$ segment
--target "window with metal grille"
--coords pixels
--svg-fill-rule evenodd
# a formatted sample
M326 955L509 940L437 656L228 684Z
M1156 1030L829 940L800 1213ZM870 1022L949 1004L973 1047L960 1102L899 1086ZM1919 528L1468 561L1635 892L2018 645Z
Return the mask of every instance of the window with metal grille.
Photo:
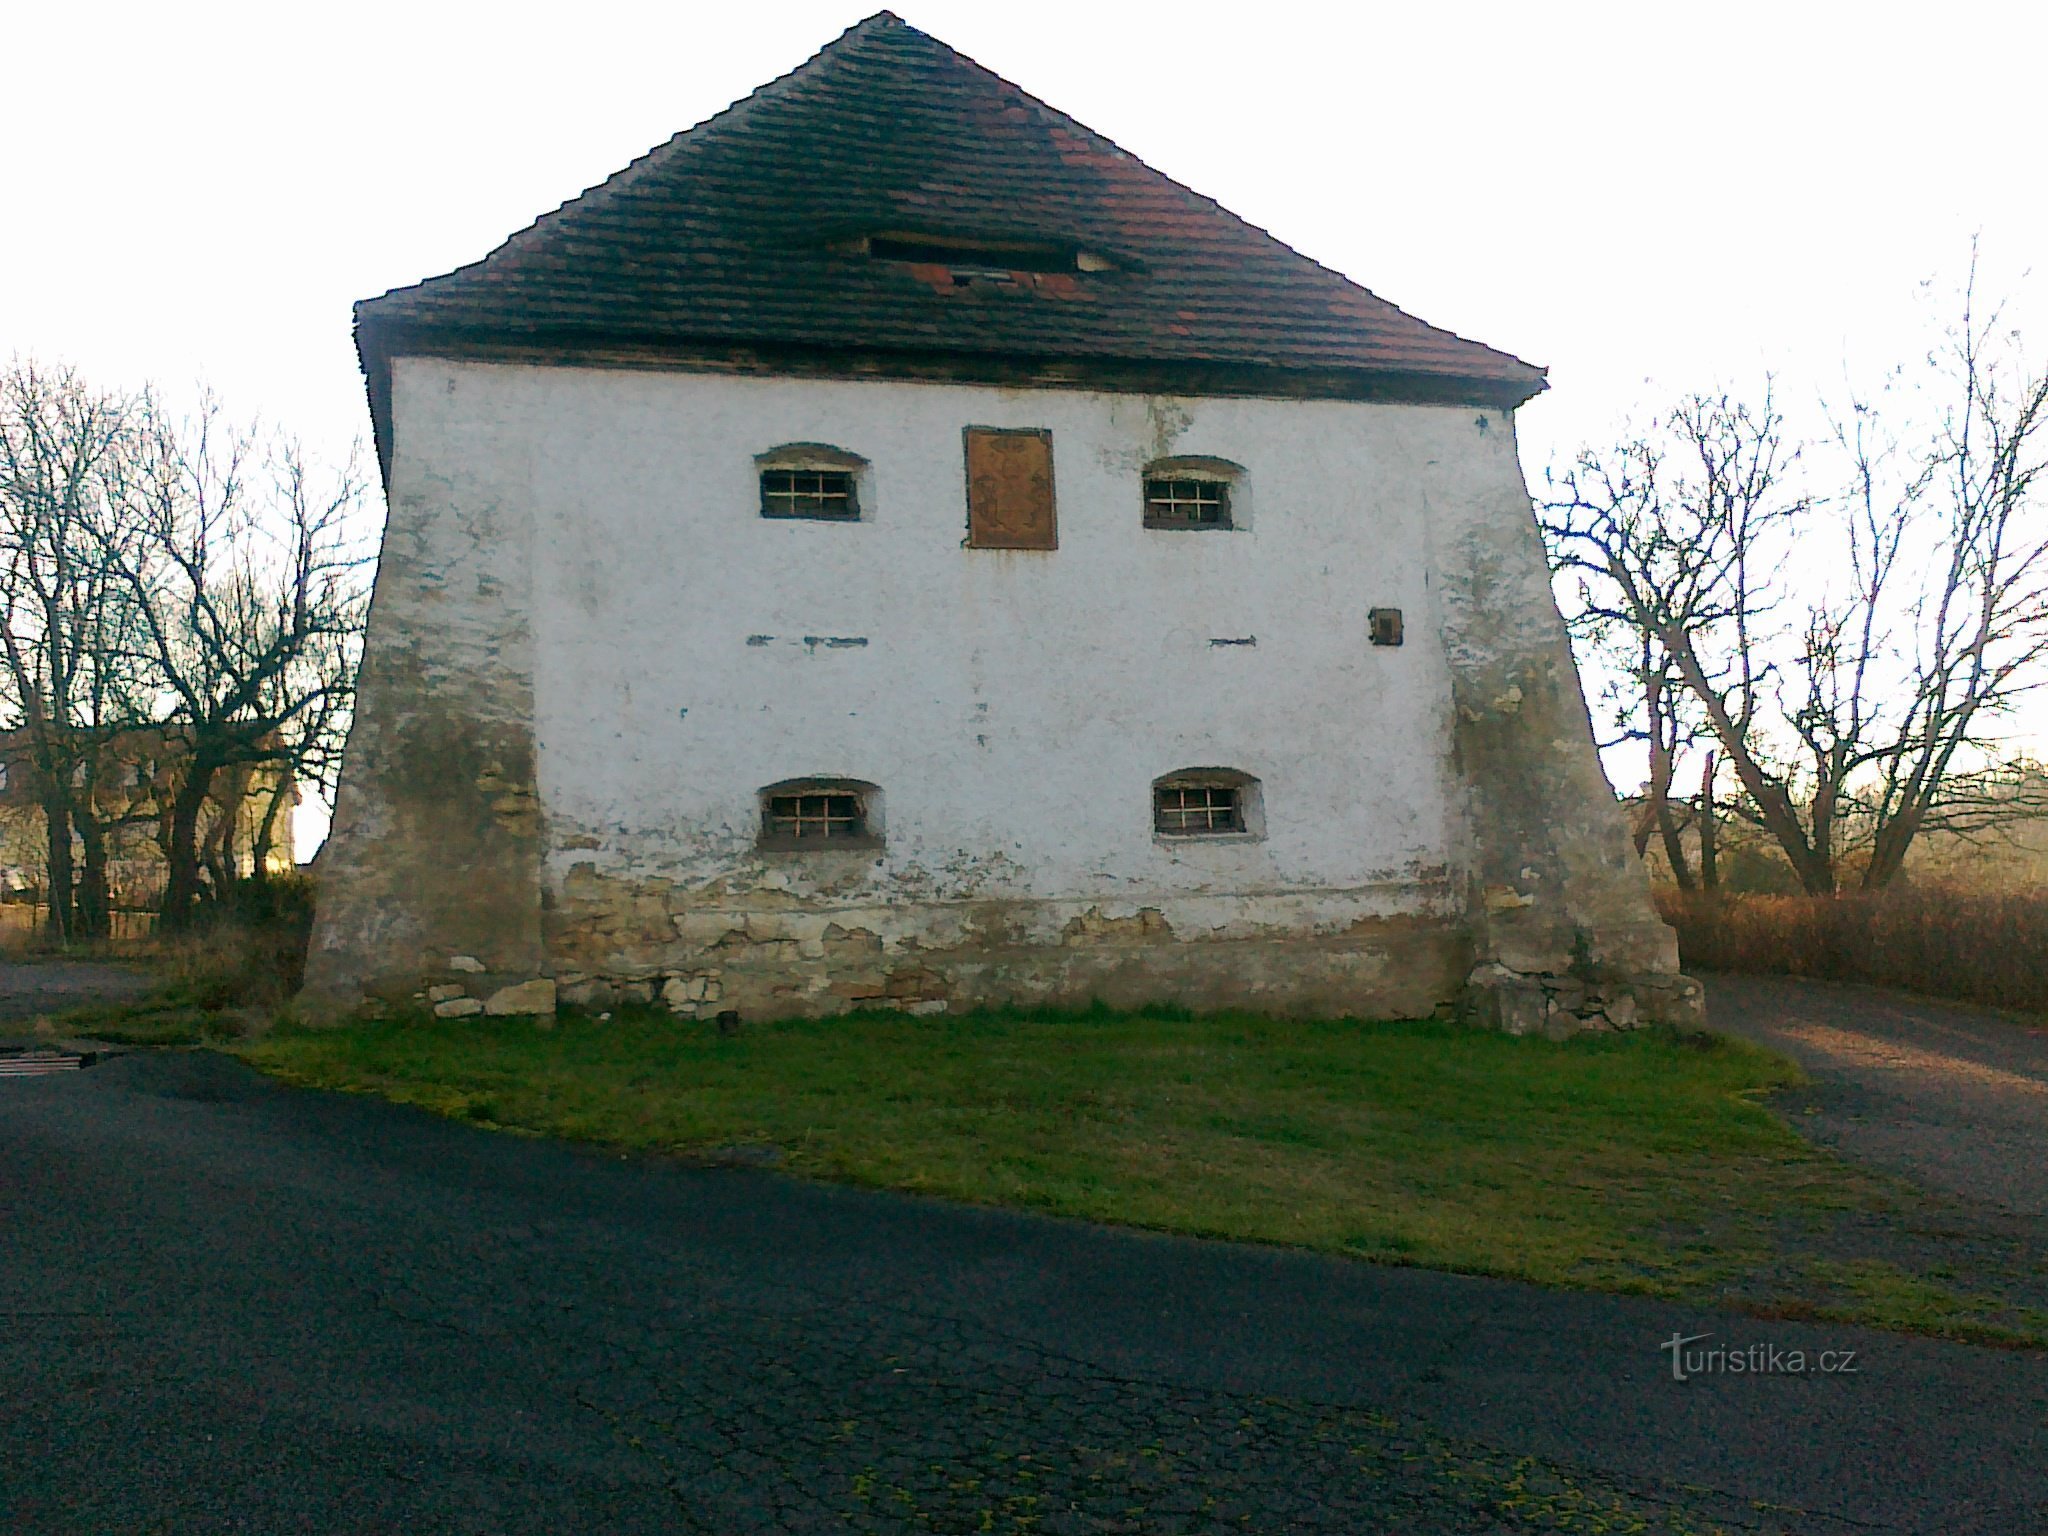
M867 834L860 796L854 792L833 792L774 794L769 796L765 830L770 839L821 842L861 839Z
M1156 784L1154 790L1155 832L1170 837L1240 833L1245 831L1241 787L1235 784L1178 782Z
M858 521L860 514L853 472L845 470L790 468L765 468L760 471L761 509L763 517Z
M1231 526L1229 485L1219 480L1148 477L1144 483L1144 525L1150 528L1183 529L1227 529Z
M883 802L879 787L862 781L832 777L804 777L777 782L759 789L759 849L770 852L814 852L876 850L882 848Z

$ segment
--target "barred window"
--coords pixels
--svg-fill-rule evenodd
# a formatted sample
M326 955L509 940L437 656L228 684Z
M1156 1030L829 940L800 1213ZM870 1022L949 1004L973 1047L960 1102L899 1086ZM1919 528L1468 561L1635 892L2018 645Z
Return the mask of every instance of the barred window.
M861 836L864 829L859 796L843 793L820 793L770 796L767 829L770 836L796 839L841 840Z
M761 511L764 517L851 521L860 518L854 475L851 471L786 468L770 468L760 471Z
M1244 525L1243 493L1246 481L1243 467L1231 461L1208 456L1190 455L1156 459L1145 466L1142 473L1143 526L1153 530L1228 530Z
M1234 769L1185 769L1156 780L1153 786L1153 825L1156 836L1169 839L1254 835L1264 832L1256 779Z
M1145 479L1144 525L1151 528L1230 528L1229 485L1218 480L1156 478Z
M847 780L791 780L761 790L760 844L765 849L790 851L879 846L879 792L873 786Z
M1171 785L1155 789L1155 829L1164 836L1179 836L1243 831L1243 824L1238 788L1233 785Z
M873 514L863 503L873 499L867 459L826 442L789 442L754 456L759 479L761 517L773 519L861 522Z

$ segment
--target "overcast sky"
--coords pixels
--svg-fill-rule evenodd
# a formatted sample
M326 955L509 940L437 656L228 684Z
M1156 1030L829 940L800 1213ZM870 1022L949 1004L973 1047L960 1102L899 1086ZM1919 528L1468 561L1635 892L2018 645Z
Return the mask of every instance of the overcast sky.
M2040 314L2042 282L2024 276L2048 233L2038 156L2048 9L2030 4L1413 5L990 3L907 0L898 13L1182 181L1421 317L1548 366L1553 390L1521 413L1527 471L1678 390L1777 372L1794 398L1910 355L1925 337L1924 279L1953 286L1982 234L1985 285ZM531 219L801 60L867 12L858 4L476 4L49 4L13 0L6 17L10 133L0 238L0 351L70 361L106 384L212 382L232 408L287 425L330 454L368 430L349 327L350 302L476 259Z

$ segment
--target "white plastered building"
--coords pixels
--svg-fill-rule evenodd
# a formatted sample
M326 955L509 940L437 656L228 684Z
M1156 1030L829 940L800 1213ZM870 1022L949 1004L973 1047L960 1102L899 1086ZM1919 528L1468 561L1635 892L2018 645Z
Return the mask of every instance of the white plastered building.
M391 510L309 970L309 992L342 1003L425 994L447 1013L660 999L681 1014L1161 1001L1307 1014L1412 1015L1462 1001L1511 1026L1559 1029L1697 1012L1599 767L1515 452L1513 408L1543 387L1539 369L1419 322L1176 184L885 12L786 76L533 225L479 264L359 306L358 327Z

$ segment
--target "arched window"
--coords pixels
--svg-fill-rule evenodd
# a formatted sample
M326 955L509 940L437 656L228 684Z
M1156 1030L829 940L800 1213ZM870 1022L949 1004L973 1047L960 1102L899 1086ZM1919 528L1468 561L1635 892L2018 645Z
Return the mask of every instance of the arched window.
M759 479L761 517L855 523L863 519L868 460L825 443L789 443L755 456Z
M1153 828L1156 837L1169 840L1258 837L1264 833L1263 806L1258 780L1241 771L1223 768L1187 768L1161 777L1153 783Z
M851 779L818 777L786 780L759 790L760 829L758 846L766 851L801 852L872 849L882 847L881 794L875 785Z
M1225 459L1199 456L1186 456L1154 460L1143 471L1143 521L1145 528L1165 530L1228 530L1241 525L1243 467Z

